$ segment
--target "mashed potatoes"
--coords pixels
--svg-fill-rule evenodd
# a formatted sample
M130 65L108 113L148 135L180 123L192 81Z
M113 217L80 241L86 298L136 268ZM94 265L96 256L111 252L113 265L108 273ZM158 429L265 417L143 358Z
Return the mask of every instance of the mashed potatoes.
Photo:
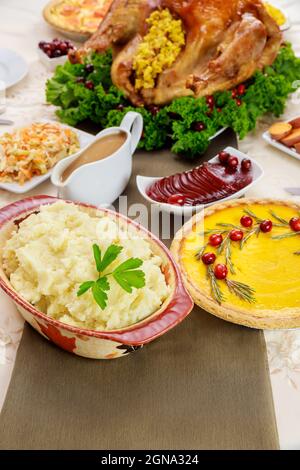
M163 10L157 10L152 13L146 21L149 25L149 31L144 37L138 48L133 64L136 76L135 83L135 88L138 90L142 88L153 88L155 85L155 78L165 69L171 66L176 59L185 43L184 33L182 26L182 21L179 19L174 19L168 8Z
M131 227L127 232L107 216L92 216L81 210L75 205L62 202L57 202L51 205L43 206L38 214L32 214L20 224L18 231L14 232L3 248L3 266L15 290L37 308L51 317L68 324L85 328L103 330L118 329L135 323L156 311L169 294L169 289L160 268L163 259L153 253L147 240L137 236L136 231ZM98 276L95 265L92 248L93 243L98 243L103 253L112 242L123 246L123 250L116 260L108 267L109 272L128 258L138 257L144 261L141 267L145 274L145 287L133 290L131 294L125 292L111 276L107 307L103 310L97 305L90 290L78 298L77 292L81 283L88 280L96 280Z

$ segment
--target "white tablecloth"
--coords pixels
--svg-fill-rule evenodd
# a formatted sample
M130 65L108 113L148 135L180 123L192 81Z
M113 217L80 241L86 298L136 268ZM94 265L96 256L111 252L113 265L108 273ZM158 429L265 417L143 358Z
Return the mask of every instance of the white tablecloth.
M3 117L12 118L17 125L41 118L54 118L54 108L45 104L44 91L44 83L49 74L38 60L37 51L37 44L40 39L51 39L57 35L42 19L41 10L47 0L0 0L0 45L18 51L30 64L30 74L18 85L9 90L7 98L7 109ZM300 330L265 331L270 372L278 430L282 449L300 449ZM256 158L265 169L265 176L257 186L246 195L257 197L263 196L289 198L284 188L300 186L300 162L268 146L261 138L262 131L269 126L270 118L264 118L257 130L240 143L240 148ZM5 397L23 327L23 321L10 300L1 291L0 301L0 410ZM284 9L292 21L292 27L286 34L286 39L292 42L297 55L300 56L300 0L273 0L273 3ZM288 105L285 117L289 118L300 114L300 94L293 96ZM44 193L54 195L54 189L48 181L35 189L32 194ZM13 195L0 190L0 204L3 205L17 198ZM2 125L0 131L5 129Z

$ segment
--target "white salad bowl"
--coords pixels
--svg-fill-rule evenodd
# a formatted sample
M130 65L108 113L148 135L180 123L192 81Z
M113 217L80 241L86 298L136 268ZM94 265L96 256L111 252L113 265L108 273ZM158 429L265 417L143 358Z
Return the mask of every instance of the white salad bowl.
M224 150L232 155L237 157L240 163L245 158L250 160L252 164L252 169L253 179L251 183L240 190L229 196L204 205L177 205L158 202L149 197L146 190L151 186L151 184L163 178L162 176L156 177L150 177L137 175L136 182L140 194L149 202L158 206L161 211L172 214L177 215L191 216L192 215L215 203L222 202L232 199L241 197L263 177L264 172L261 166L253 159L247 155L232 147L226 147ZM209 160L209 163L218 163L218 155Z
M161 269L171 293L158 310L141 321L130 326L120 329L100 331L76 327L63 323L48 316L37 309L14 290L2 267L2 257L3 247L6 241L22 221L31 214L39 212L41 206L55 203L59 199L41 195L18 201L0 209L0 286L13 301L25 320L44 337L63 349L81 356L97 359L109 359L121 357L139 348L162 335L175 326L185 318L193 308L193 302L185 288L178 268L169 251L161 241L144 228L122 215L106 209L101 209L81 203L75 203L84 211L93 215L98 214L110 217L124 227L130 224L139 236L147 239L153 252L161 257L163 261Z

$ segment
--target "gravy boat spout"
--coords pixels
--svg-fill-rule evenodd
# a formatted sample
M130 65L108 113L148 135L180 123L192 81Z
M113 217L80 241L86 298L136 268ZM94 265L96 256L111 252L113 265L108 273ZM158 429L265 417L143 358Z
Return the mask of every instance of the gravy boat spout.
M98 133L90 143L76 153L58 162L53 171L51 177L52 184L57 187L59 197L66 199L102 206L112 204L126 188L132 172L132 156L138 144L141 137L143 126L143 120L141 114L134 112L128 112L124 117L119 127L113 127L105 129Z

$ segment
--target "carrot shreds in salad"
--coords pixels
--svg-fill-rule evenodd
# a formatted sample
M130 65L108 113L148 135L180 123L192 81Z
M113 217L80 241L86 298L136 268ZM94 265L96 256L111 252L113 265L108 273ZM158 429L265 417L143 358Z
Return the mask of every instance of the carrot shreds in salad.
M78 150L80 146L77 134L70 129L62 126L57 123L40 123L36 122L28 126L16 129L11 133L5 133L0 136L0 182L16 182L21 185L35 176L44 174L56 164L60 160L70 155Z

